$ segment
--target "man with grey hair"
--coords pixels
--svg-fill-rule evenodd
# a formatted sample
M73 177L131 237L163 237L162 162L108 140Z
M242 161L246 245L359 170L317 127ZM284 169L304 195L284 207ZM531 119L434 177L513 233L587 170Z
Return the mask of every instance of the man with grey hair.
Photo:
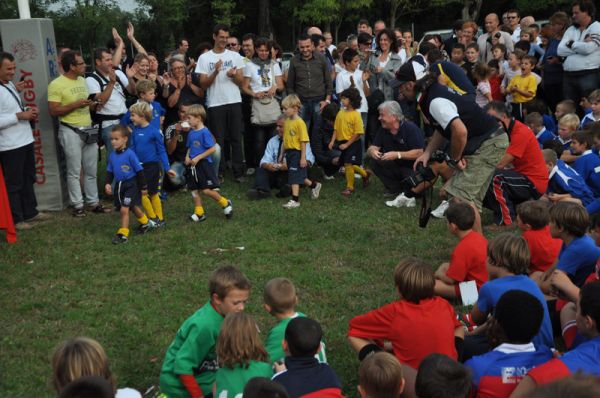
M385 101L378 108L381 127L376 134L371 145L367 150L367 154L372 160L371 164L373 172L382 182L388 194L397 197L392 201L386 202L387 206L398 207L413 207L416 203L412 193L403 191L402 181L413 173L413 166L415 159L422 155L425 146L424 133L416 124L405 119L398 103L394 101Z

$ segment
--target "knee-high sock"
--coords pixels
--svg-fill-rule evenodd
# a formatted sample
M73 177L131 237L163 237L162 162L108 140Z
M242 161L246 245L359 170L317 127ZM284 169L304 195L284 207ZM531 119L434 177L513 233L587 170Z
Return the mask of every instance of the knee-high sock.
M157 217L149 197L148 195L144 195L143 197L142 195L142 206L144 209L146 213L149 218L153 219Z
M162 207L162 203L160 199L160 195L158 193L151 196L151 200L152 206L156 215L161 222L164 219Z
M347 188L352 189L354 189L354 184L355 180L354 173L354 168L350 165L346 165L345 168L345 175L347 184Z
M367 174L365 170L361 167L357 165L353 165L353 170L364 178L365 176L366 178Z

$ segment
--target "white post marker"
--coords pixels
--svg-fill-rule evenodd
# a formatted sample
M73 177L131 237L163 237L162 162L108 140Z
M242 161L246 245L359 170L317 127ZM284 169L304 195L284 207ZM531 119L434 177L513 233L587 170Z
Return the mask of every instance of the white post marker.
M17 0L18 2L18 10L20 19L31 19L31 16L29 4L29 0Z

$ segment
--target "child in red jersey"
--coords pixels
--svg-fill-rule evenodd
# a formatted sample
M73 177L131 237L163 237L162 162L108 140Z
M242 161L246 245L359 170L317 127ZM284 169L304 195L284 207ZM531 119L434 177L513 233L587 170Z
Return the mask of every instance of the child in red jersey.
M431 266L415 258L409 258L400 262L394 273L394 281L401 299L362 315L357 316L350 320L348 336L350 344L359 354L360 359L370 352L378 350L384 339L391 342L394 355L404 364L417 369L422 359L431 353L438 352L456 360L464 337L464 329L457 320L453 307L443 298L435 296L434 289L435 281Z
M547 271L554 263L558 257L562 244L562 240L551 237L549 226L549 210L547 202L533 200L524 202L517 207L517 224L523 233L522 236L526 241L530 251L530 263L529 272L530 276L534 281L538 282L543 273Z
M486 265L487 251L487 241L485 237L472 229L475 221L475 211L470 204L464 202L452 203L445 212L449 231L460 239L453 251L449 263L443 263L434 274L436 280L434 290L436 294L449 299L460 297L459 283L466 281L475 281L478 289L488 280Z

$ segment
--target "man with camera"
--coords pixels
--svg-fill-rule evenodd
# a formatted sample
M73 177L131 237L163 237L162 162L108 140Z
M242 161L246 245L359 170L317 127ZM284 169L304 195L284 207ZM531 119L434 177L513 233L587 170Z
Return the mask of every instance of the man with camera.
M492 46L496 44L504 44L507 49L507 54L514 52L514 45L510 34L499 29L499 18L497 14L492 13L485 16L485 28L487 33L480 35L477 41L480 51L480 57L481 61L487 64L489 61L493 59L492 54Z
M455 170L444 188L445 194L473 203L481 213L482 203L496 167L508 146L508 138L503 128L499 126L496 120L477 105L472 95L459 95L451 89L438 83L438 77L432 72L417 80L411 63L407 63L398 70L396 77L400 94L408 100L417 100L423 116L434 128L434 133L422 155L415 160L415 169L420 165L427 167L433 153L444 145L445 141L449 141L448 158L447 164ZM479 219L475 229L481 231Z
M415 207L415 197L407 198L403 192L404 188L402 182L413 173L413 163L422 153L425 145L424 134L418 126L412 122L405 119L399 104L395 101L385 101L378 107L381 126L374 138L372 145L367 149L367 154L372 160L370 164L374 174L381 180L387 192L397 196L394 200L385 203L391 207Z

